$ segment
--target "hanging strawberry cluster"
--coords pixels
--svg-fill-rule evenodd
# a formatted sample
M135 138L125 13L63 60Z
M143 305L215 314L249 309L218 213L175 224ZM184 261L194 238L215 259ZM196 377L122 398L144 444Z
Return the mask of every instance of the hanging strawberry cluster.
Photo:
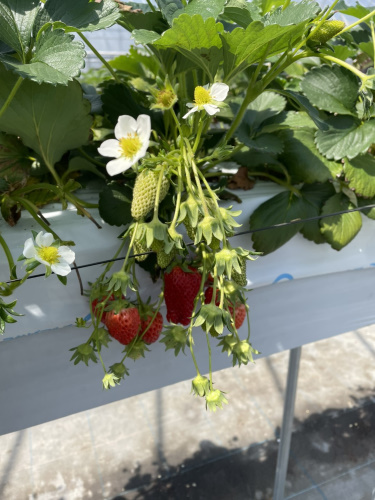
M231 357L234 365L246 364L253 359L254 350L249 342L250 326L245 295L246 279L246 261L254 259L254 253L239 247L233 248L228 240L239 226L235 219L241 213L219 205L219 196L207 181L202 168L215 154L203 159L200 150L201 143L210 126L212 116L219 111L229 90L227 85L220 83L195 88L195 102L187 105L191 110L180 120L174 110L178 98L167 82L164 89L154 94L154 104L171 117L175 132L174 138L163 142L163 148L153 154L146 152L151 132L150 120L147 115L140 115L137 120L129 116L120 116L115 131L115 139L106 140L99 149L100 154L115 157L107 165L108 174L114 175L132 168L138 173L134 185L131 211L133 222L124 233L118 254L125 245L127 252L121 270L111 273L111 262L92 287L90 297L93 331L86 343L72 349L74 363L100 360L104 370L103 387L108 388L115 386L129 373L125 365L126 358L136 359L145 355L149 345L161 339L167 349L173 349L176 355L189 347L196 371L192 384L192 393L205 399L208 408L215 411L227 402L223 392L213 386L211 358L211 341L218 340L218 346ZM159 303L151 305L148 298L140 296L135 263L147 259L150 252L155 252L163 275ZM209 360L209 378L202 375L195 358L193 334L196 328L203 329L206 334ZM124 346L122 359L107 369L101 355L102 348L107 346L112 337ZM174 210L168 218L159 214L160 205L168 193L174 197ZM248 334L246 339L241 339L238 332L247 317ZM231 151L230 147L218 147L218 155L223 157ZM167 310L165 328L160 310L164 301ZM80 320L78 326L84 326L85 322Z

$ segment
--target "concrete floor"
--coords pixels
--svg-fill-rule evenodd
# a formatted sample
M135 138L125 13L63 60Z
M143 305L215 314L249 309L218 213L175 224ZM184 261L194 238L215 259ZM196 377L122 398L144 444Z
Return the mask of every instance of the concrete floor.
M207 413L202 400L189 395L190 381L181 383L18 432L0 437L0 500L85 500L89 499L144 500L271 500L288 359L288 352L258 360L255 365L216 372L216 386L227 392L230 403L225 409L214 414ZM375 326L303 347L292 442L285 498L289 500L375 500Z

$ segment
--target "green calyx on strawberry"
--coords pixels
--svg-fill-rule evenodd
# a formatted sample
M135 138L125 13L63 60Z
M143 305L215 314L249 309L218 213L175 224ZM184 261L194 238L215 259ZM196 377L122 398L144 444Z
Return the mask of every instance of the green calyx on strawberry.
M122 295L126 296L128 288L135 290L135 286L133 282L130 274L121 270L113 273L111 277L108 281L107 290L116 292L121 290Z
M119 380L125 378L125 376L129 376L129 372L125 365L122 363L116 363L110 366L110 372L114 374Z
M235 270L237 269L232 269L232 280L240 286L242 287L246 287L247 283L246 268L246 259L242 257L239 257L239 264L241 269L240 273Z
M137 308L125 300L115 300L110 305L110 309L106 315L106 325L110 335L124 345L128 345L140 331L141 327L141 319Z
M198 270L192 266L188 266L184 268L179 265L175 265L170 271L164 273L164 293L167 310L167 320L172 323L176 324L180 323L186 327L190 322L194 307L194 303L201 286L202 276Z
M165 350L174 349L176 357L181 350L183 354L188 341L186 336L188 335L187 331L183 326L177 325L169 325L163 333L164 337L160 341L165 344L166 348Z
M215 412L218 408L223 410L223 404L228 404L228 401L225 396L223 392L217 389L211 391L205 396L206 402L206 408L211 411Z
M339 33L345 28L345 22L336 20L329 20L324 22L315 33L310 37L309 41L319 44L324 44L334 37Z
M195 395L201 397L205 396L205 395L209 394L210 391L209 382L208 378L199 374L192 380L192 387L191 392Z
M143 340L138 336L139 334L133 339L133 341L129 344L125 346L124 353L125 351L127 357L134 360L134 361L141 358L142 356L144 359L146 351L150 351L147 347Z
M259 351L255 350L247 340L240 341L235 335L231 334L232 335L227 335L222 338L218 345L222 347L222 352L227 352L228 356L232 355L232 362L234 367L237 363L239 367L242 364L247 365L249 361L254 362L253 358L253 354L259 354Z
M234 320L235 328L238 329L241 327L246 317L247 312L245 304L235 300L235 306L233 309L233 301L229 302L227 307L229 312L231 316ZM226 283L223 292L224 290L225 295L231 297L240 296L234 286L230 287L230 281L228 284ZM213 287L208 287L205 292L205 304L211 304L213 301ZM219 290L216 290L215 305L219 307L220 301L220 294ZM228 290L233 289L233 291L228 293ZM212 333L210 328L210 333Z
M134 186L132 203L131 208L131 215L136 220L144 219L154 208L156 199L158 182L160 173L156 170L144 169L138 175ZM161 187L159 195L159 203L164 199L169 189L170 184L168 179L164 174L161 183Z

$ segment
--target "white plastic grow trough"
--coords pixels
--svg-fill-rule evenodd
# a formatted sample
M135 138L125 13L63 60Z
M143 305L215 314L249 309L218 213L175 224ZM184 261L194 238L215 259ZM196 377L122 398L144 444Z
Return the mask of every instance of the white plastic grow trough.
M75 317L85 317L89 312L88 300L80 295L77 278L73 272L69 275L67 287L62 286L54 276L29 280L15 293L18 300L17 311L24 314L15 325L8 325L0 346L0 435L11 432L194 377L194 368L189 355L176 358L173 351L164 352L164 344L154 344L146 359L129 364L130 376L118 387L107 392L101 389L102 369L100 364L87 367L83 364L75 366L69 361L71 354L68 350L87 340L88 330L75 328ZM306 240L299 234L277 251L248 264L249 286L253 289L248 296L251 314L251 343L265 356L299 346L375 323L375 252L374 247L375 223L363 216L363 228L354 240L340 252L333 250L328 244L316 245ZM89 220L77 216L72 209L61 213L59 205L49 205L43 209L43 214L53 222L53 229L64 239L73 239L76 243L77 265L110 259L118 247L119 228L103 225L103 229L97 230ZM241 194L243 204L234 203L234 208L244 211L239 220L244 224L243 229L248 229L248 217L255 207L280 191L279 187L259 182L254 190ZM16 228L0 227L16 258L22 252L24 242L31 234L29 229L39 230L35 222L24 213ZM195 337L196 350L199 366L207 368L207 353L206 338L198 333ZM218 370L231 366L230 357L213 348L213 369ZM108 366L120 358L121 345L114 341L104 353ZM94 281L101 271L101 265L80 270L83 282ZM155 298L161 288L145 275L141 281L144 295L151 290ZM249 234L232 240L233 245L249 248L251 241ZM0 281L6 281L8 272L5 259L1 256ZM93 209L94 216L99 219L97 212Z

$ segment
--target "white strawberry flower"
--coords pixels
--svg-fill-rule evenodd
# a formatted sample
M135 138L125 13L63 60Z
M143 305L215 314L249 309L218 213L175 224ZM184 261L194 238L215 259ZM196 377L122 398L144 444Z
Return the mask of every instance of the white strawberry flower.
M23 255L28 259L34 259L44 265L57 275L64 276L68 275L71 271L70 265L75 261L75 254L69 247L53 245L54 241L54 236L50 233L43 233L41 230L35 238L35 245L32 238L27 239L24 245Z
M110 161L106 167L108 174L112 176L119 174L127 170L146 154L149 145L151 130L151 121L149 116L143 114L138 116L137 120L128 115L119 116L114 132L116 139L111 139L104 141L98 149L98 151L102 156L113 157L116 159Z
M223 83L215 83L210 87L209 85L201 86L196 86L194 93L194 103L188 103L186 107L193 108L182 118L186 118L191 114L204 109L209 115L214 115L219 112L221 104L226 98L229 90L229 86Z

